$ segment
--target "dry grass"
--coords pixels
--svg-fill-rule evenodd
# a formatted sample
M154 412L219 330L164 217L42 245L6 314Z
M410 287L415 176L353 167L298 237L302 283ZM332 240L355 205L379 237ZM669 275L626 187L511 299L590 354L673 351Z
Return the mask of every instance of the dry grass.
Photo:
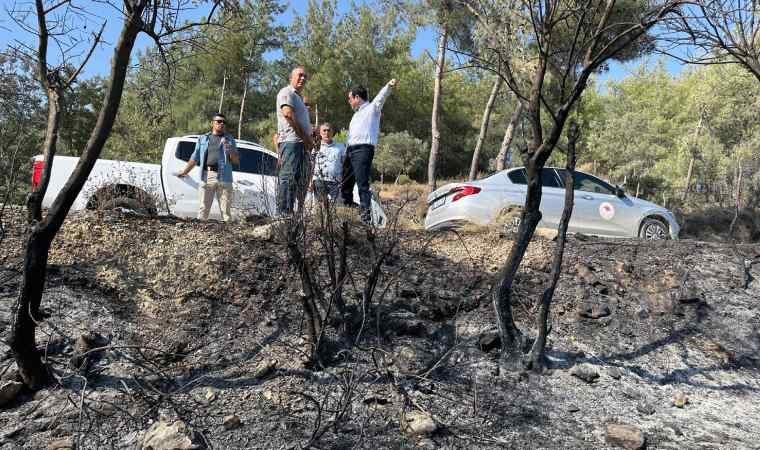
M384 184L376 183L373 188L378 194L383 204L389 204L396 208L401 208L400 224L405 228L412 229L419 229L423 227L428 207L427 202L427 186L423 184L415 183L400 185L390 183ZM386 211L390 218L390 211Z
M685 213L681 233L681 238L692 238L711 241L725 241L728 237L730 225L735 213L734 209L728 208L713 207ZM748 208L741 210L735 228L735 238L740 242L757 242L760 238L760 222L757 211Z

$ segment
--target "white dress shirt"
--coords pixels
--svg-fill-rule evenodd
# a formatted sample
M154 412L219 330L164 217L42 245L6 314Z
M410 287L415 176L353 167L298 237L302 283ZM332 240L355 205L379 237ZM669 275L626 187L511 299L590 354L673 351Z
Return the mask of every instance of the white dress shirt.
M387 83L375 97L371 102L364 102L355 112L351 120L348 131L347 146L367 144L377 146L380 124L381 112L385 101L391 92L391 88Z

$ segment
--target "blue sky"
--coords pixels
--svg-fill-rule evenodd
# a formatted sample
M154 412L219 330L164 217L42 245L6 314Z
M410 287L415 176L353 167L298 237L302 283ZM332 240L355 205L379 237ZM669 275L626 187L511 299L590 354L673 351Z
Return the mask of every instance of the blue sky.
M108 25L105 34L105 43L100 45L85 69L84 76L103 75L107 74L112 53L112 49L117 37L120 23L120 16L119 12L101 5L88 8L90 19L88 25L90 32L95 30L103 20L108 20ZM7 5L4 0L0 16L0 49L5 49L8 45L19 41L32 45L36 45L35 36L20 29L9 16L10 1ZM416 57L427 49L434 53L436 36L433 28L421 28L411 49L412 56ZM277 18L277 22L282 25L287 25L291 23L296 15L306 13L307 0L289 2L286 11ZM338 13L344 14L348 12L351 4L351 0L338 0ZM140 35L135 49L144 49L152 43L145 35ZM198 17L204 15L207 9L194 10L188 17ZM357 5L372 4L372 1L354 0ZM273 57L280 56L276 54L268 56ZM79 51L84 53L84 47ZM28 22L36 26L32 21ZM80 24L79 29L84 27ZM15 0L21 2L25 0Z
M92 59L85 69L84 76L88 77L107 74L113 45L116 39L120 19L117 11L106 9L102 6L88 9L91 16L88 33L97 28L95 24L108 19L109 25L106 30L106 44L102 44L96 51ZM11 3L4 0L2 10L0 14L0 49L4 49L8 44L18 40L34 44L34 36L28 33L20 32L17 26L10 18L8 13ZM425 52L435 53L436 35L435 29L428 27L419 30L411 49L412 56L416 57ZM627 76L640 65L641 61L635 61L624 64L610 63L610 71L599 76L597 85L601 86L609 79L619 80ZM285 12L278 17L278 22L285 25L290 24L296 15L304 13L307 5L306 0L289 2ZM683 66L674 60L667 60L666 65L671 73L675 74L680 73ZM348 13L352 0L338 0L338 10L340 14ZM137 43L137 48L141 49L151 44L150 40L146 37L141 35ZM205 10L194 10L191 14L197 17L203 14ZM374 3L371 0L354 0L358 4ZM278 57L277 53L269 57Z

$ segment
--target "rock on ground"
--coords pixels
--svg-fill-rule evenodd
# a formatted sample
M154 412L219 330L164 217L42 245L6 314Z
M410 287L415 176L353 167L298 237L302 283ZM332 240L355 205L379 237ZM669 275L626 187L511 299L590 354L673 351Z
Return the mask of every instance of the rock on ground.
M411 411L402 415L402 432L411 436L424 436L432 434L438 429L437 424L428 413L417 411Z
M610 445L623 448L629 450L638 450L644 448L646 442L646 438L643 432L636 426L624 424L608 424L606 430L606 440Z
M19 382L13 381L5 381L0 384L0 406L3 406L14 401L23 388L24 384Z
M183 422L179 420L169 423L162 420L155 423L148 429L143 438L138 450L191 450L204 448L201 443L193 431Z

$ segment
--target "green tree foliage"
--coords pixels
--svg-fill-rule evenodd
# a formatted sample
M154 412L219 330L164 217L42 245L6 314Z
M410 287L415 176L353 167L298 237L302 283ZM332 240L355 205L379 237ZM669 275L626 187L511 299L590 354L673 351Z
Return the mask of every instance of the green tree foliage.
M677 173L685 174L683 153L685 149L681 137L688 135L690 117L696 125L697 112L685 109L684 93L676 81L667 72L661 64L652 71L642 67L631 76L619 82L610 82L607 87L607 95L588 98L587 103L597 102L598 106L592 109L597 113L589 120L588 141L589 151L583 161L598 160L597 170L615 181L621 182L625 179L644 177L662 179L662 175L673 169L672 164L678 165ZM667 168L661 165L661 161L668 161ZM662 186L650 186L655 190Z
M12 55L0 53L0 207L7 203L20 203L28 187L30 171L29 159L39 151L44 135L45 114L42 103L43 95L39 88L39 84L34 80L28 67L20 60Z
M64 101L60 135L60 154L66 154L76 156L80 156L88 139L92 124L97 120L97 113L102 105L104 89L103 80L100 76L76 83L72 88L72 92L68 96L68 101Z
M186 35L161 56L151 48L143 50L129 74L119 114L103 158L157 162L167 137L208 131L208 116L218 110L224 84L223 112L229 117L229 132L237 132L243 88L248 87L243 118L242 137L271 147L271 135L275 128L274 98L294 64L304 64L311 75L306 91L322 121L331 121L338 130L346 129L353 113L346 101L346 92L353 83L365 84L373 97L391 77L400 81L384 108L381 139L376 157L377 170L390 178L402 174L423 182L426 154L421 161L414 150L418 143L431 142L430 122L435 66L431 55L410 56L417 25L434 18L433 8L420 13L420 1L413 20L399 12L411 10L400 2L377 2L378 8L360 5L341 13L336 0L312 0L286 31L274 22L284 6L273 0L259 0L246 2L230 26L205 29L201 34ZM755 81L738 67L725 66L697 67L674 77L663 65L643 65L629 76L586 91L576 114L583 131L578 164L618 183L626 182L626 191L660 202L678 197L685 188L688 168L693 158L692 191L699 190L693 201L730 201L739 161L743 165L745 189L760 185L753 177L760 172L758 157L760 103ZM445 92L440 121L441 147L438 174L449 179L466 176L483 111L493 82L492 75L476 68L457 68L461 61L448 59ZM42 95L26 66L4 53L0 58L0 119L4 142L15 142L23 135L22 162L37 151L45 121ZM83 133L102 101L103 80L95 78L76 83L64 104L59 154L78 155L88 137ZM515 96L504 88L497 99L480 159L480 172L487 172L497 152L516 103ZM545 105L553 108L569 84L558 76L567 62L560 57L567 48L559 43L546 80ZM464 26L457 28L454 45L487 57L488 45L500 42L476 34L477 49ZM532 43L513 40L513 44L525 44L522 51L510 55L516 83L527 83L520 74L531 67ZM512 149L526 149L532 132L525 122L518 126ZM616 58L627 61L652 47L646 36ZM623 2L613 13L623 16L633 14L633 4ZM551 154L549 165L564 164L562 151ZM553 125L550 113L541 115L544 132ZM555 34L560 41L569 31L569 22ZM23 166L18 179L28 183L28 167ZM163 59L180 62L169 73ZM513 151L512 165L522 164L519 151ZM566 146L562 137L557 148Z
M400 175L414 176L418 177L423 175L425 169L425 165L429 144L411 135L407 131L384 134L378 146L374 161L374 165L377 171L383 175L386 175L395 179Z
M275 24L275 16L283 11L283 6L276 0L245 1L239 10L221 10L218 14L233 14L225 27L208 27L193 35L181 39L164 54L160 55L152 48L139 55L137 68L131 72L118 118L114 128L114 134L105 153L106 157L156 162L160 155L164 140L170 136L208 132L210 116L219 110L223 94L222 111L228 118L228 132L236 134L239 121L243 121L242 138L261 142L267 146L273 107L275 63L266 61L264 56L266 52L280 47L283 29ZM168 72L163 58L178 62L174 71ZM246 89L245 110L240 118L241 100Z
M398 107L399 100L407 91L420 87L414 82L410 87L403 84L413 79L412 72L415 68L409 58L409 48L414 37L414 30L402 27L395 16L382 12L376 12L369 6L355 6L349 14L338 16L336 0L311 0L304 16L296 17L284 47L285 58L289 66L303 65L311 77L306 88L306 95L318 106L320 119L330 120L337 128L347 128L352 114L346 100L346 94L351 85L360 84L367 87L371 98L393 77L403 80L390 101L394 106L384 110L384 128L395 129L409 117L401 118L407 111ZM283 73L283 86L286 82L287 73Z
M693 176L690 189L698 191L695 201L730 203L735 181L737 164L741 161L746 172L745 181L749 187L753 186L748 178L758 170L760 127L756 119L760 113L760 94L755 88L757 81L738 66L719 65L695 68L676 77L669 74L662 64L650 69L643 65L630 76L622 80L609 82L604 90L590 95L584 100L583 117L588 126L587 153L583 159L588 166L596 160L598 172L617 182L627 181L627 189L632 192L639 186L641 196L658 201L674 199L685 189L689 163L693 158Z
M426 55L412 60L409 50L416 30L414 26L402 22L393 6L376 11L368 6L357 6L347 14L339 15L335 0L311 0L304 15L296 18L283 49L288 68L297 64L304 65L311 76L304 92L317 107L320 121L330 121L338 129L347 128L353 113L346 102L346 93L353 84L362 84L368 88L370 97L374 96L390 78L396 78L400 81L383 111L382 131L388 133L406 132L414 138L429 142L434 69L434 64ZM446 176L457 176L466 172L471 156L484 102L490 90L490 84L481 82L481 76L474 71L460 70L447 74L447 99L443 105L440 127L442 149L438 172ZM499 132L503 132L507 119L499 126L494 126L485 157L498 151ZM410 172L417 181L424 179L424 174ZM283 68L281 85L286 83L287 68Z

